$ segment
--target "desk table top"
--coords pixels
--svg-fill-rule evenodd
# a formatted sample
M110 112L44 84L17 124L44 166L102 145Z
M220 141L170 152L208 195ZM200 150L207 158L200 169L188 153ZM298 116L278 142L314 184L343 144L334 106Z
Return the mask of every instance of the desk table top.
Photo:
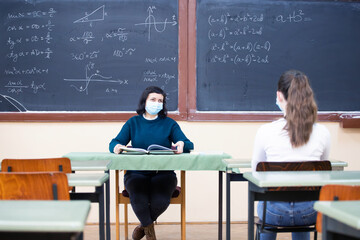
M251 159L223 159L223 161L226 165L228 170L229 169L236 169L241 168L239 169L247 168L251 168ZM348 166L348 163L343 161L334 160L330 160L332 168L335 169L339 169L343 170L343 168Z
M305 186L322 186L328 184L360 185L360 171L268 171L266 172L246 172L243 176L249 181L260 187L282 187Z
M14 231L19 232L83 232L90 208L90 201L79 200L75 201L37 201L27 200L25 201L19 200L4 201L3 199L0 203L0 231L6 231L10 232Z
M314 203L314 209L336 220L352 227L356 229L360 230L360 201L319 201Z
M163 155L156 155L146 154L142 155L134 154L118 154L103 152L72 152L63 156L68 158L72 161L81 161L88 160L86 161L101 160L110 160L111 162L108 167L112 170L186 170L194 170L192 171L200 170L207 171L207 170L226 171L226 165L222 161L222 159L231 158L231 156L225 153L210 153L212 152L204 153L196 152L179 154Z

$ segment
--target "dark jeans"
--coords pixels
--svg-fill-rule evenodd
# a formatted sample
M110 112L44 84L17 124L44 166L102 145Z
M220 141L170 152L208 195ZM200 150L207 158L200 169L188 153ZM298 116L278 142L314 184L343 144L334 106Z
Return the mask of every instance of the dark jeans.
M131 205L142 226L147 226L154 222L169 206L171 197L177 185L177 179L174 171L128 171L124 177L124 181L125 187L129 194Z

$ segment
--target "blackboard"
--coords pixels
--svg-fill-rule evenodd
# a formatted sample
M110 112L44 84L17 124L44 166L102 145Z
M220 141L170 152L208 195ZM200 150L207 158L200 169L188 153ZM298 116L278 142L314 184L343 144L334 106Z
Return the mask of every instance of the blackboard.
M102 112L135 111L141 93L147 86L154 85L163 88L168 95L167 102L168 111L178 110L178 94L179 90L178 71L178 0L108 0L102 1L96 0L0 0L0 44L0 112L34 112L79 111Z
M360 2L319 1L308 1L240 0L196 0L196 110L221 112L232 111L272 111L279 110L275 104L277 82L281 74L287 69L297 69L306 73L310 79L320 111L336 112L341 111L360 111Z

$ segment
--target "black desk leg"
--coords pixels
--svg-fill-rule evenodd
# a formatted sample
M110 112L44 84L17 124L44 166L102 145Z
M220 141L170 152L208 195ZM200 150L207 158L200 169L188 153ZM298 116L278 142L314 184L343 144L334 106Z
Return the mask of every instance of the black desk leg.
M106 240L110 240L111 239L110 226L111 225L110 218L110 171L108 170L109 171L104 171L109 174L109 178L106 182L106 216Z
M104 185L103 185L99 187L96 187L96 193L98 194L99 206L99 236L100 240L105 240L105 234L104 227L105 229L104 218Z
M219 179L218 184L219 184L218 207L218 240L222 240L222 219L223 213L222 215L223 197L223 172L221 171L219 171Z
M228 173L226 173L226 240L230 240L230 226L231 222L230 211L230 174Z
M254 192L249 189L251 189L250 186L251 183L249 181L248 192L248 240L253 240L254 238L254 206L255 194Z

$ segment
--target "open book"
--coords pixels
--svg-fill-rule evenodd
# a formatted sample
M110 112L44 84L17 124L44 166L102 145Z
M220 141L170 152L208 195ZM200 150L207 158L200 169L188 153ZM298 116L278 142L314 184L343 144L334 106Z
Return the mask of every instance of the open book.
M164 154L173 154L177 151L176 149L172 149L159 145L155 144L151 144L147 149L128 147L122 147L119 149L123 150L123 153L136 154L159 154L157 155Z

